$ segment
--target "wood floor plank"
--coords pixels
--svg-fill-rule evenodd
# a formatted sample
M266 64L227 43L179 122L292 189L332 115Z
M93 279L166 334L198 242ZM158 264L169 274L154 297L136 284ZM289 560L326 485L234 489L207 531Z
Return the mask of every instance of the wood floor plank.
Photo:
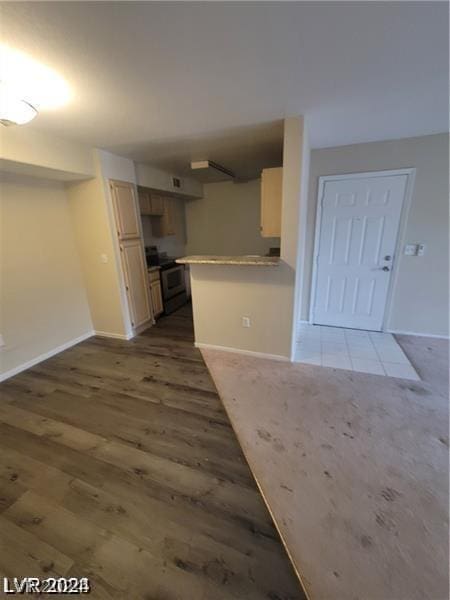
M47 491L56 499L61 498L67 491L67 486L73 477L65 473L60 469L48 463L36 460L36 453L22 453L18 451L13 447L8 448L1 444L0 449L0 495L13 492L12 488L17 487L16 497L20 496L20 492L29 489Z
M152 577L149 573L149 566L154 573L161 574L164 570L163 562L157 553L153 554L130 542L90 522L79 518L69 511L30 491L25 494L11 507L4 513L4 517L22 529L43 541L49 547L66 556L71 557L69 567L75 562L83 568L88 569L96 576L107 582L115 591L125 593L131 589L138 589L143 583L146 589L150 589ZM186 584L186 575L173 567L172 579L184 580L179 585ZM66 531L70 531L71 535L67 537ZM0 520L0 533L3 532ZM188 581L191 588L193 582ZM197 589L202 589L198 584Z
M194 347L191 311L187 306L130 341L94 337L0 384L0 532L3 554L9 546L10 554L0 561L0 572L11 577L38 574L43 567L68 576L89 576L93 589L90 597L103 599L125 597L158 600L268 600L305 599L252 477L199 351ZM38 550L29 556L30 546Z
M261 518L265 512L257 494L254 494L253 514L249 515L244 503L231 506L216 500L212 491L208 494L209 488L201 491L194 484L190 487L180 479L179 486L174 484L174 479L164 478L161 473L148 471L137 462L133 466L116 460L114 464L85 452L82 453L60 444L58 439L43 438L21 429L0 422L0 448L18 449L21 454L32 456L49 467L51 473L62 471L66 477L78 478L95 486L112 490L119 494L134 498L142 496L162 504L167 511L168 506L181 513L182 518L189 517L197 522L201 520L209 521L215 529L234 523L238 529L242 526L242 535L247 531L251 533L255 532L263 539L274 540L276 536L272 521ZM239 488L238 499L242 492Z
M4 512L0 517L0 571L10 577L18 576L41 577L58 577L65 576L74 563L70 558L25 529L7 519Z
M57 421L111 440L116 440L139 449L148 451L176 462L204 470L224 479L233 481L237 479L244 485L252 485L248 470L239 449L234 442L234 434L230 431L223 433L221 427L212 426L208 423L197 423L196 427L189 427L185 418L177 426L174 418L172 423L166 419L161 421L156 418L131 416L113 406L108 406L108 401L104 404L98 399L86 403L66 393L63 398L60 393L56 392L49 397L33 401L25 400L18 400L15 406L25 409L49 421Z

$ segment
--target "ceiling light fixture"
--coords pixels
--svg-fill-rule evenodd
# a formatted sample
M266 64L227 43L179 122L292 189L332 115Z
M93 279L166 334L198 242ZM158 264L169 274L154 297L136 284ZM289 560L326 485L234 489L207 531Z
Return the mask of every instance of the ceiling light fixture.
M66 82L56 72L25 54L1 43L0 48L0 121L3 125L22 124L29 122L37 115L38 110L54 109L67 103L70 98L70 90Z
M30 122L37 114L36 108L29 103L18 96L2 82L0 82L0 123L5 126L14 125L21 125Z

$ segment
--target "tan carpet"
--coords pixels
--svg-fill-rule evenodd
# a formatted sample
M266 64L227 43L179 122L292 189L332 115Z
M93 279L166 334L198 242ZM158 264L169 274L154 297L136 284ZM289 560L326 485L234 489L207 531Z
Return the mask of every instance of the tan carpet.
M311 599L348 600L443 600L448 598L448 362L447 341L399 336L399 341L423 380L417 382L314 366L285 363L210 350L202 351L246 456L306 590Z

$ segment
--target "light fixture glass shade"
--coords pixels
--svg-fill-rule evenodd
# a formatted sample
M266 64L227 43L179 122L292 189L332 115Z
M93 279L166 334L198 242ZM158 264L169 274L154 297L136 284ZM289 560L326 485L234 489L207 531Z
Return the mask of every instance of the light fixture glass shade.
M4 125L10 125L15 124L19 125L27 123L33 119L37 114L37 110L30 104L16 95L4 85L0 85L0 123Z

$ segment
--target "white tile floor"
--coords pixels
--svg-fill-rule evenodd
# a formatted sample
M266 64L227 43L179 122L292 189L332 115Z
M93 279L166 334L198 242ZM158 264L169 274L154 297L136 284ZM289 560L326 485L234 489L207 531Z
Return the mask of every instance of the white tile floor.
M299 329L299 340L297 344L295 360L304 363L339 368L368 373L417 380L421 380L396 340L391 334L333 327L313 325L302 323Z

